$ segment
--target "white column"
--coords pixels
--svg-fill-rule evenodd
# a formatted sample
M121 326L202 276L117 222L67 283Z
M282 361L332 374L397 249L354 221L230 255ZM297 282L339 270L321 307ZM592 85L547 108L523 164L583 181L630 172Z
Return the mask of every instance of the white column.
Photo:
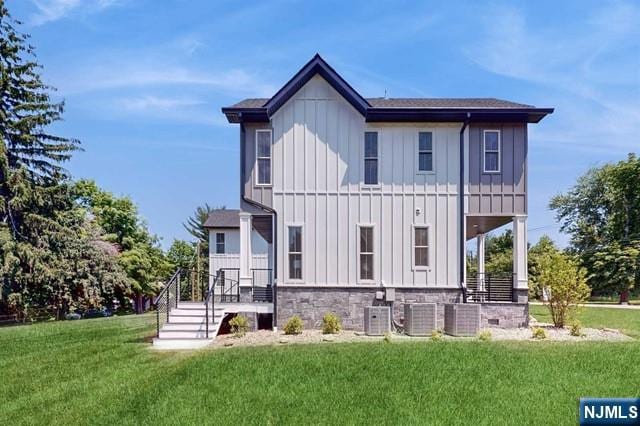
M477 234L477 265L478 269L477 273L478 277L478 291L485 291L485 234Z
M513 217L513 265L514 279L513 284L514 290L528 290L527 250L527 216L523 215Z
M250 285L252 280L251 273L252 254L251 243L251 214L246 212L239 212L240 222L240 266L239 277L240 285Z

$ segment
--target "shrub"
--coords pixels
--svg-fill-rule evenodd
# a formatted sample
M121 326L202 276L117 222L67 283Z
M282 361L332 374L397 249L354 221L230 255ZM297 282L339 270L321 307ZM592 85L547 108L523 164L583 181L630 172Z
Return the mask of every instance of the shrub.
M492 337L491 331L489 330L483 330L478 336L480 341L490 341Z
M545 304L549 309L553 322L556 327L563 327L575 314L578 308L579 304L584 303L590 295L590 289L586 283L586 274L584 269L580 268L577 261L569 256L561 252L547 254L539 260L538 270L539 274L538 279L540 285L547 290L549 297Z
M341 331L342 327L340 317L334 313L330 312L323 315L322 326L322 330L323 334L336 334Z
M392 334L390 332L386 332L384 335L383 341L386 343L391 343L392 341Z
M284 327L284 333L287 335L297 335L302 333L303 329L303 323L300 317L296 315L292 316L287 322Z
M229 321L229 324L233 333L236 337L240 337L245 335L249 328L249 322L247 317L243 315L238 314Z
M540 327L533 327L532 330L532 338L539 340L542 340L547 338L547 334L545 329Z
M582 327L580 321L576 320L571 323L570 328L570 334L571 336L580 337L583 335L582 332Z
M431 334L431 340L434 341L441 341L442 339L442 333L438 330L433 330Z

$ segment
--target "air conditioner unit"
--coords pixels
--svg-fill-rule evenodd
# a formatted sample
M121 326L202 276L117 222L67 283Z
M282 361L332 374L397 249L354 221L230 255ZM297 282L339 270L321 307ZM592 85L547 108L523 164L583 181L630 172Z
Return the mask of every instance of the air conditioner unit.
M369 306L364 308L365 313L364 322L365 334L372 336L383 335L386 333L390 332L390 322L391 324L390 309L388 306Z
M416 303L412 304L404 304L404 327L407 334L411 336L426 336L431 334L433 330L437 329L436 315L437 313L437 305L434 303Z
M445 325L444 329L445 333L454 336L476 336L480 327L480 304L445 304Z

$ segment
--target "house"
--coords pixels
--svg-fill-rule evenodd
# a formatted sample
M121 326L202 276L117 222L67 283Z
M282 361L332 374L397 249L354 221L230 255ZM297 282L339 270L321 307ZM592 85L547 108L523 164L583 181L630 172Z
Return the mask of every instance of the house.
M237 303L259 306L271 316L273 327L281 326L290 316L299 315L309 328L317 325L325 312L337 312L346 328L363 329L365 306L393 302L395 320L401 320L401 304L413 302L437 302L439 322L442 323L444 303L473 303L481 305L482 324L511 327L528 324L527 285L527 160L529 123L537 123L554 110L490 98L364 98L317 54L269 99L246 99L222 109L228 121L239 126L240 163L240 211L214 212L209 221L211 237L210 271L224 273L220 290L234 296ZM514 239L513 276L492 277L484 273L484 234L512 222ZM474 241L478 248L478 275L466 276L466 247Z

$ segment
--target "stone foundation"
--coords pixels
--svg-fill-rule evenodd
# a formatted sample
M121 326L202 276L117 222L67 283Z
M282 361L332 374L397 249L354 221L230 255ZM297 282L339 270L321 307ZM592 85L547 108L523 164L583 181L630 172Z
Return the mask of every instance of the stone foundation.
M362 331L364 327L364 306L389 304L383 300L376 300L376 292L385 290L381 288L364 288L352 287L348 288L326 287L279 287L277 291L277 315L278 327L282 328L291 316L298 315L303 320L305 328L312 329L320 328L323 315L328 312L335 312L342 320L344 329ZM444 328L444 303L462 303L462 296L459 288L440 288L436 289L422 288L395 288L395 297L393 313L394 320L400 323L404 320L404 303L437 303L437 320L438 328ZM495 303L482 303L481 314L481 327L495 326L507 328L527 326L528 322L528 303Z

